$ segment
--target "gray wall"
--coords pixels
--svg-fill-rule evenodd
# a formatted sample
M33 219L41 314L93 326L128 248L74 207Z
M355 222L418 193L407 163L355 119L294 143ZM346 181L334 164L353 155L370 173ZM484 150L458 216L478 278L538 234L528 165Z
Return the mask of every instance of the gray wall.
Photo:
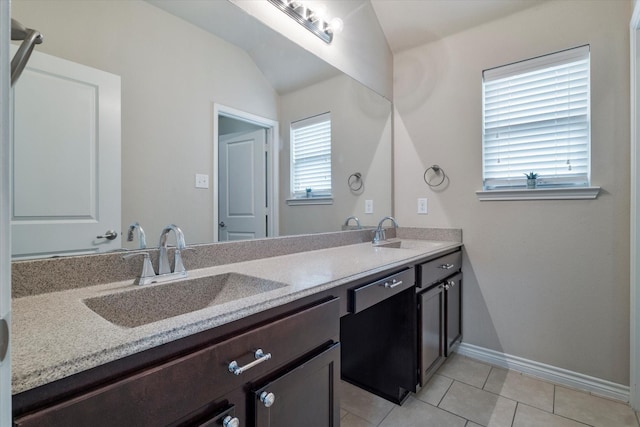
M631 1L557 1L545 2L539 6L399 54L394 57L395 147L395 210L401 225L462 227L466 252L463 328L465 342L622 384L629 384L629 26ZM603 188L597 200L479 202L474 192L482 187L481 144L482 118L481 70L584 44L591 44L592 110L592 183ZM421 180L424 169L435 162L444 168L451 180L447 189L432 192ZM416 197L429 197L429 216L415 215Z

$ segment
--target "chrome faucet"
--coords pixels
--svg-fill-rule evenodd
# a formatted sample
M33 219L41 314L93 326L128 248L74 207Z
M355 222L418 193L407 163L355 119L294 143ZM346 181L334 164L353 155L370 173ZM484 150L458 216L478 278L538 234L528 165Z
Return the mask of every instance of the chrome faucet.
M386 235L385 231L382 227L382 224L387 220L388 220L392 221L394 228L398 228L399 226L397 222L394 217L389 216L385 216L387 217L382 218L378 225L377 229L375 230L372 243L377 244L381 241L387 240L386 239Z
M160 237L159 250L158 274L155 273L150 256L149 252L139 252L131 254L123 255L124 260L139 255L144 256L141 275L137 280L138 285L167 282L187 277L187 272L182 261L181 252L186 249L184 235L181 229L174 224L170 224L163 229ZM167 237L170 231L175 231L177 245L174 257L174 271L171 273L171 266L168 259L168 248ZM129 226L128 237L129 242L133 239L133 232L137 227L139 231L139 239L141 247L146 246L144 232L137 222Z
M180 228L173 224L168 225L162 230L159 243L159 257L158 274L161 275L171 273L171 267L168 259L167 242L167 236L170 231L174 231L176 236L176 242L177 246L175 251L174 260L174 273L180 274L186 277L186 270L183 264L181 256L181 251L185 249L186 246L183 232Z
M146 249L146 237L145 233L143 229L138 222L133 222L135 223L130 224L128 229L127 238L127 242L132 242L134 238L134 232L137 228L138 231L137 236L138 234L139 249Z
M361 224L359 220L356 216L352 215L350 216L348 216L345 221L344 226L349 226L349 222L353 219L356 223L357 229L362 229Z

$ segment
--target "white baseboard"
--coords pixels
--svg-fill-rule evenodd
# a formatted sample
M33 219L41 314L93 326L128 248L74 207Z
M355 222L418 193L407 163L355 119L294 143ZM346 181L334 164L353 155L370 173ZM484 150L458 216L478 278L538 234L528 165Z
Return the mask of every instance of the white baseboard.
M593 394L629 403L630 387L549 365L469 344L463 342L457 347L456 353L487 363L520 372L561 385L590 392Z

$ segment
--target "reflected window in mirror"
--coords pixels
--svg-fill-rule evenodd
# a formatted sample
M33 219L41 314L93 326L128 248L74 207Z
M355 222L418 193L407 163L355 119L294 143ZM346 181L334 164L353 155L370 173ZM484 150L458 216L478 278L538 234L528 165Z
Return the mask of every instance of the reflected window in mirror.
M291 197L297 199L319 197L331 197L332 192L331 167L331 121L330 112L321 114L291 123Z

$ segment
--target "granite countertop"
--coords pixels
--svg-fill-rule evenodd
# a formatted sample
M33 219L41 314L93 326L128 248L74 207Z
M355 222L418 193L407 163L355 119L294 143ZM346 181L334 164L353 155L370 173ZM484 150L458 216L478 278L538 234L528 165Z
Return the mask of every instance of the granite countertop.
M364 243L248 261L189 271L189 279L233 272L282 283L288 285L276 289L133 328L118 326L104 319L86 306L82 300L138 287L129 281L112 283L12 299L12 393L16 394L129 355L233 321L349 282L388 269L461 246L461 242L416 240L402 239L402 248L375 247L369 243Z

